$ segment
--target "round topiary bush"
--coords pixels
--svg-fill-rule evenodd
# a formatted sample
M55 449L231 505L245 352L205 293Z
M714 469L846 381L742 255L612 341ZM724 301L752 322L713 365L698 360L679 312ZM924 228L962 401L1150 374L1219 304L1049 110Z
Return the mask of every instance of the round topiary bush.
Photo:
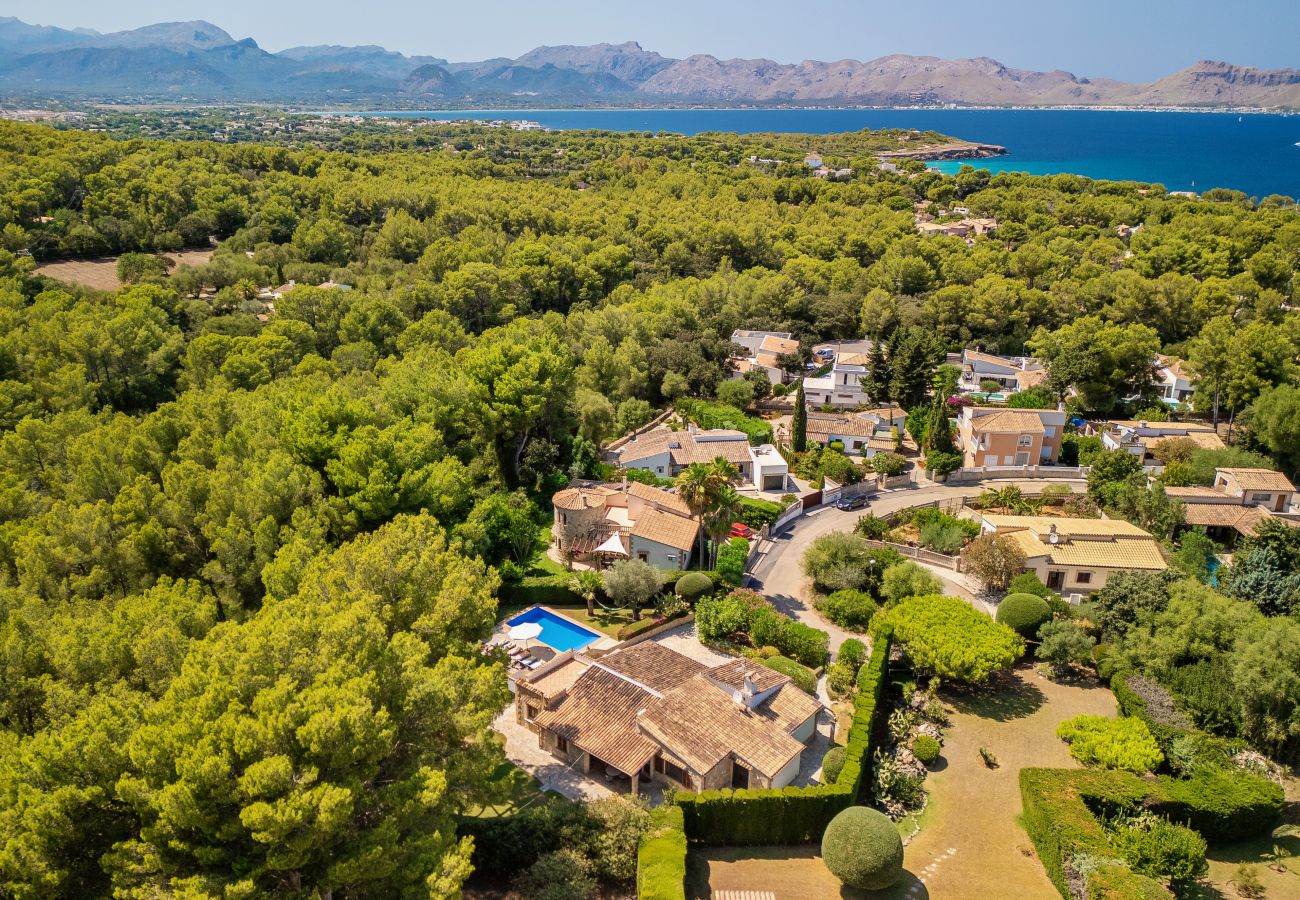
M676 595L692 604L696 603L700 598L710 595L715 588L712 582L705 574L698 572L691 572L682 576L676 583L675 590Z
M828 750L823 759L822 772L822 784L832 784L837 780L844 766L846 751L844 746L836 746Z
M846 885L864 890L882 890L895 884L901 878L904 849L899 833L888 817L871 808L856 806L844 810L834 817L823 834L821 851L824 863L833 875Z
M1006 596L998 607L996 620L1014 630L1023 637L1029 639L1036 638L1039 628L1048 621L1051 615L1050 608L1043 598L1027 593L1013 593Z
M940 743L930 735L922 734L916 737L912 745L912 753L920 762L928 766L938 758L940 753Z

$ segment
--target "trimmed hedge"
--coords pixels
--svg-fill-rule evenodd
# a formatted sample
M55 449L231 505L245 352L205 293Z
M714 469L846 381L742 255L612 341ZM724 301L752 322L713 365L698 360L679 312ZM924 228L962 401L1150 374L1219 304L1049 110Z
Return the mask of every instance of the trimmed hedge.
M778 655L779 656L757 659L761 664L791 678L794 684L810 695L816 695L816 677L810 669L791 659Z
M819 840L833 817L858 801L869 775L876 725L876 714L888 677L888 657L893 632L885 627L876 635L871 657L860 669L852 723L848 735L843 766L835 783L800 788L719 790L677 794L677 801L683 811L688 839L701 844L738 846L806 843Z
M1157 683L1140 686L1150 693L1158 690L1162 694L1154 708L1131 683L1129 679L1145 679L1131 672L1124 671L1114 674L1110 680L1110 686L1123 716L1141 719L1152 733L1166 758L1171 763L1181 755L1174 749L1175 741L1192 750L1191 768L1194 773L1221 769L1236 770L1231 758L1246 745L1242 739L1232 739L1210 734L1195 728L1175 706L1171 697L1165 698L1168 692Z
M1006 625L1028 640L1036 640L1040 627L1051 618L1051 611L1045 599L1030 593L1010 593L1002 600L997 609L995 620Z
M517 582L503 582L497 594L502 605L517 605L525 607L536 605L563 606L585 606L584 599L569 588L571 573L557 575L537 576L528 576ZM661 571L664 592L672 592L680 579L689 574L697 574L708 578L715 589L719 581L716 571Z
M677 806L663 806L651 811L650 827L642 836L638 850L637 875L637 896L642 900L685 900L685 888L687 841L682 810Z
M617 633L618 641L624 641L663 625L684 618L687 614L686 610L669 617L657 616L647 617L623 626Z
M1232 842L1270 834L1282 811L1285 797L1281 788L1261 777L1240 771L1220 771L1184 780L1161 776L1153 782L1123 771L1039 769L1022 769L1019 776L1024 810L1022 820L1045 868L1064 898L1071 897L1067 880L1067 862L1081 854L1106 858L1114 855L1098 815L1111 815L1122 810L1143 808L1199 831L1211 843ZM1094 872L1089 878L1090 896L1139 898L1171 896L1151 879L1123 869ZM1099 890L1098 881L1104 879L1107 889Z

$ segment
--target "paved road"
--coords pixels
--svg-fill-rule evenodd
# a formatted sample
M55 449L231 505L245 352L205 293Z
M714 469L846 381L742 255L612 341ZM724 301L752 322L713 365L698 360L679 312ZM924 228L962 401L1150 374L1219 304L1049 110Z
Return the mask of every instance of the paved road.
M1027 494L1040 492L1047 483L1066 484L1080 492L1085 484L1079 480L1034 479L1030 480L999 480L992 482L951 485L928 482L875 495L865 510L846 512L828 506L811 512L800 518L780 537L769 543L765 554L756 564L751 572L752 586L765 594L779 610L805 623L828 632L832 653L849 637L860 637L829 622L811 605L812 590L800 567L804 551L819 536L838 531L851 531L859 518L869 513L882 517L903 509L938 501L942 502L977 497L991 484L999 488L1014 485ZM969 580L956 573L936 567L926 566L943 580L948 591L981 605Z

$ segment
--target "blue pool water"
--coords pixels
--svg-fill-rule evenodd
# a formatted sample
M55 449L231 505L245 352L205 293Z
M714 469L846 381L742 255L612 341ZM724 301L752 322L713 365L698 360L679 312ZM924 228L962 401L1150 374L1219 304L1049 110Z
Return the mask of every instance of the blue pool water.
M1007 146L1009 155L973 163L994 171L1021 171L1036 174L1072 173L1094 178L1159 182L1171 190L1203 191L1216 186L1237 189L1259 197L1274 193L1300 197L1300 115L1088 110L857 109L596 109L409 111L382 113L405 117L532 120L551 128L696 134L704 131L809 133L820 134L884 128L930 129L967 140ZM936 163L941 170L955 172L962 162Z
M599 639L600 634L576 624L544 607L534 607L506 621L510 627L525 623L538 623L542 629L539 640L559 652L582 649Z

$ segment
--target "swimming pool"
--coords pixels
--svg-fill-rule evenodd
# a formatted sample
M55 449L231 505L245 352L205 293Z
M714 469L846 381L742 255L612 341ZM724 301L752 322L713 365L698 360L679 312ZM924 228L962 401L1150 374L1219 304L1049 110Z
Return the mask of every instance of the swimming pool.
M528 610L508 620L506 624L511 627L525 623L538 623L542 630L537 639L559 652L570 650L581 650L603 636L544 607L539 606Z

